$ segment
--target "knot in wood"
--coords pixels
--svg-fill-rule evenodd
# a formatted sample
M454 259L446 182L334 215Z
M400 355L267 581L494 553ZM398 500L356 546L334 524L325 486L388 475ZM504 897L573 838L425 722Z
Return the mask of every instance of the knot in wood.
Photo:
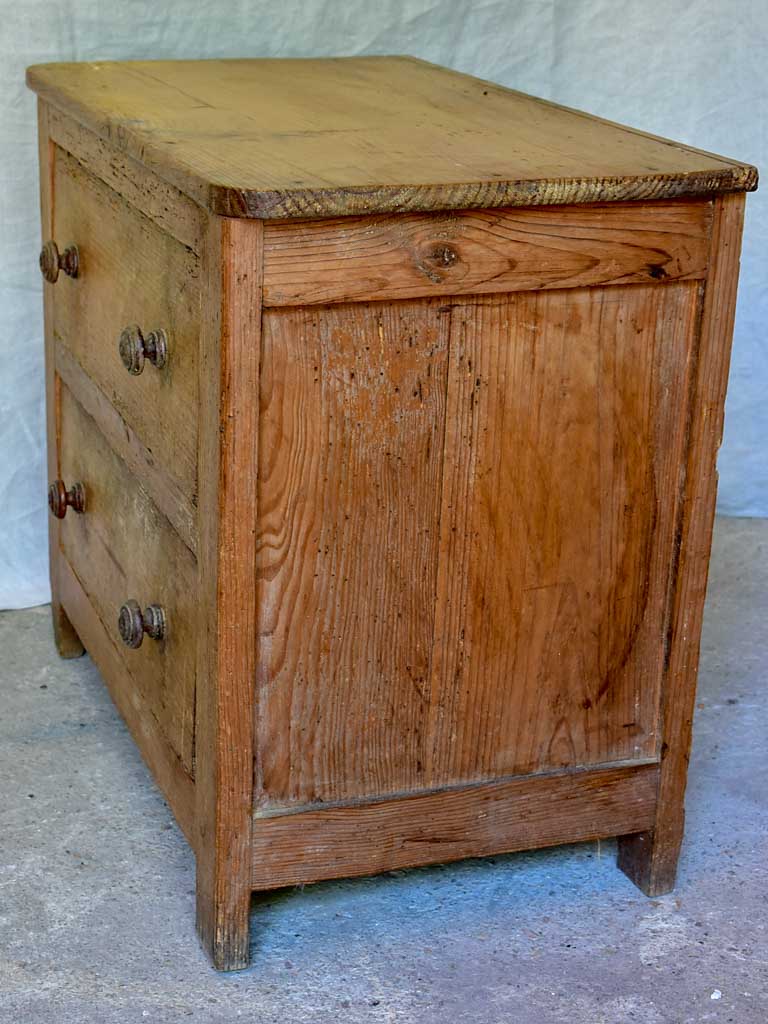
M449 267L455 264L459 260L459 256L455 249L449 245L445 244L435 244L429 254L429 259L438 266Z

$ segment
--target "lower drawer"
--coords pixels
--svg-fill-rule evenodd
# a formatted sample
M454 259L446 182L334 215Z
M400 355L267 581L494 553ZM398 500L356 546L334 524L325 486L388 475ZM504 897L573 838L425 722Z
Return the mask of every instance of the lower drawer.
M141 485L107 443L94 422L65 387L61 385L60 475L68 487L81 482L85 491L85 509L81 515L70 509L61 524L60 541L63 552L112 640L128 674L188 772L192 773L194 752L195 652L197 628L197 575L195 558L147 495ZM165 625L163 638L153 639L146 633L137 649L125 646L117 625L121 607L132 599L143 609L152 604L163 608Z

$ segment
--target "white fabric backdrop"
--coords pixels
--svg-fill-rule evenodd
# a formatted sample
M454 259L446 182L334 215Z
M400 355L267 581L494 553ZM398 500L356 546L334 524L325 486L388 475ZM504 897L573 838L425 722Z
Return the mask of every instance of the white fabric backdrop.
M125 0L117 4L89 0L0 0L0 609L43 603L48 598L45 507L43 356L40 277L36 265L39 242L35 101L24 85L24 67L37 62L235 56L288 56L408 53L710 150L767 167L766 116L768 109L768 4L762 0L419 0L284 0L280 3L234 0L200 3L189 0ZM749 197L734 353L727 410L725 442L720 455L720 511L738 515L768 515L768 405L762 400L768 381L766 250L768 185L765 192Z

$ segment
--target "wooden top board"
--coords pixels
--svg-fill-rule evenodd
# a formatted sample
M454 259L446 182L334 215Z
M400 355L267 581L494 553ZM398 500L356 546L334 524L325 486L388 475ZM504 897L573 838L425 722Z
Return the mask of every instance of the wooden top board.
M657 199L755 189L758 175L754 167L652 136L409 57L73 63L29 67L26 81L40 96L144 164L210 210L225 216L286 219L395 212Z

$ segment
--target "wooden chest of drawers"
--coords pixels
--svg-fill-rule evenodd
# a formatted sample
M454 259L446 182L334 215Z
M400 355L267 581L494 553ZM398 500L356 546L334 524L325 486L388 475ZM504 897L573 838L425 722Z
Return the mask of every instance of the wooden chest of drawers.
M671 888L682 835L684 792L745 193L757 185L754 168L652 137L405 57L332 60L47 65L29 69L28 82L39 94L48 392L53 618L61 655L90 652L197 857L199 933L217 968L247 964L251 891L555 843L619 835L619 865L649 894Z

